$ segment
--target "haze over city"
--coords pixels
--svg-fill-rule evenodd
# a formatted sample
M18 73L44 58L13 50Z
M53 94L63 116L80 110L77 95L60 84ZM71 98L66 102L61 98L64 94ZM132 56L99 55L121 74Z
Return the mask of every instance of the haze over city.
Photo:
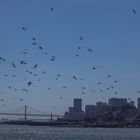
M1 39L0 44L1 48L0 55L0 77L1 81L0 90L0 111L7 110L27 105L45 112L54 112L62 115L72 104L73 98L82 98L83 103L83 107L88 104L96 104L97 101L102 101L107 102L111 97L126 98L129 100L136 100L140 95L140 81L139 77L140 69L140 54L139 56L140 48L140 27L140 1L136 0L105 0L107 1L99 0L35 0L0 0L0 29L1 27L0 34Z

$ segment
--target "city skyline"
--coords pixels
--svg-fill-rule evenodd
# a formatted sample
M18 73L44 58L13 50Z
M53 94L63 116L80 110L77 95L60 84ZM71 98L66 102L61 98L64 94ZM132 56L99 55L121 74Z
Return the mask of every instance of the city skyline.
M139 62L140 58L139 52L140 50L140 41L139 37L140 31L139 24L140 26L140 2L135 0L127 0L121 1L109 0L105 1L101 0L91 0L83 1L79 0L75 1L63 0L58 1L56 0L35 0L23 0L5 0L0 2L0 16L1 20L0 25L1 30L0 34L1 38L0 46L0 76L1 80L0 93L0 111L11 109L23 105L28 105L43 111L50 112L55 112L62 115L66 109L72 104L71 102L73 98L82 98L84 107L87 104L94 104L99 100L106 102L110 98L114 97L121 98L125 98L136 101L140 94L139 78L140 66Z

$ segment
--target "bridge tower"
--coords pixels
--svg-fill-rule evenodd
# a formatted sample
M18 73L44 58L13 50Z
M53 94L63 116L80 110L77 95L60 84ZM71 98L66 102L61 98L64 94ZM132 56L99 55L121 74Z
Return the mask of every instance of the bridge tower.
M25 104L24 113L24 119L26 122L27 118L27 106Z

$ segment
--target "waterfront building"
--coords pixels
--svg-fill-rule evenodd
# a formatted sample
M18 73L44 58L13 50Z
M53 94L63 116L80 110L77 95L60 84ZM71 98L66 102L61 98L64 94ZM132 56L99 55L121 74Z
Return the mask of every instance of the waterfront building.
M125 98L111 98L111 100L110 98L108 103L109 105L111 110L115 110L114 109L116 110L126 105L127 105L127 99Z
M131 101L129 102L130 106L134 107L135 105L134 106L134 101Z
M101 102L97 102L96 105L97 113L97 117L99 117L104 116L104 115L109 113L110 109L109 105L107 103L103 102L99 101Z
M85 108L85 118L88 119L92 119L96 118L96 106L94 105L86 105Z
M66 112L64 114L64 120L68 120L68 116L69 114L70 113Z
M81 112L82 110L82 99L74 99L73 103L74 107L74 112Z
M140 111L140 96L137 100L137 106Z
M68 118L68 120L75 121L80 121L84 120L85 114L83 110L82 112L82 99L74 99L73 102L73 107L69 107Z

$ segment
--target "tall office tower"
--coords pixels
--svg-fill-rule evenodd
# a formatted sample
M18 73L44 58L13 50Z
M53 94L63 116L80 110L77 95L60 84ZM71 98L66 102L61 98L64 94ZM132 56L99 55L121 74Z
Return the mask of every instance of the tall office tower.
M82 99L74 99L74 112L82 112Z
M140 108L140 96L137 100L137 106L139 110Z

